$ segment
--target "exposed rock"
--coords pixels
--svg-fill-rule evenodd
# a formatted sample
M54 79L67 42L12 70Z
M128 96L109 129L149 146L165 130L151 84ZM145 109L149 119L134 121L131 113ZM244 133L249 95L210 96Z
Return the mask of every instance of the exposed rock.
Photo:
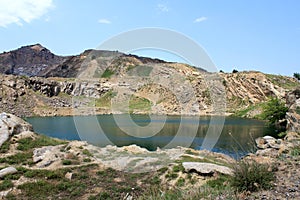
M285 137L284 139L285 141L289 141L300 140L300 133L294 132L288 132Z
M13 167L7 167L1 170L0 171L0 178L2 178L7 175L10 174L12 174L17 173L17 169Z
M300 88L297 89L291 92L286 96L286 100L289 107L289 110L287 114L286 113L287 125L287 129L288 131L300 133Z
M263 136L265 137L260 137L256 139L255 140L257 147L261 149L272 148L276 149L280 149L282 141L281 139L275 139L274 137L268 136Z
M56 146L47 146L35 149L33 152L33 162L38 164L35 165L39 168L44 168L49 166L53 163L56 162L60 162L64 156L62 152L60 150L63 146L64 145L60 145Z
M69 172L68 171L65 175L65 178L69 180L72 180L73 173Z
M212 175L216 172L223 174L231 175L233 174L233 170L228 167L215 164L211 163L195 162L183 162L182 164L186 172L195 171L200 174L203 175Z
M33 129L31 125L20 118L16 116L9 114L5 113L1 113L0 116L0 146L13 135L15 135L25 131L32 131Z

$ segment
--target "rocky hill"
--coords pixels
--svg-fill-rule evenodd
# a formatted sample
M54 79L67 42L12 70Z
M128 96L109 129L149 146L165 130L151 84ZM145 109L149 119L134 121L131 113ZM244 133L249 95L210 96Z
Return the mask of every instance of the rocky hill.
M207 115L212 114L217 114L216 108L225 111L229 114L247 109L246 115L253 116L260 111L255 107L271 97L284 98L289 91L299 86L299 82L294 78L282 76L264 74L260 72L216 73L210 73L204 70L181 63L166 62L161 60L124 54L116 51L88 50L79 55L64 57L55 55L38 44L24 47L10 52L0 54L0 86L1 90L0 97L0 111L10 112L19 116L30 116L34 115L49 116L58 115L89 114L94 113L98 114L127 112L138 113Z

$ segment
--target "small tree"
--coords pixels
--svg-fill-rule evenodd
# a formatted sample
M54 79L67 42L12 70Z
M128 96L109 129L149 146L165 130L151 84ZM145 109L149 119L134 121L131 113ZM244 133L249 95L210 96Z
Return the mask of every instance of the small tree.
M262 117L263 119L268 120L270 127L273 127L279 131L285 131L284 128L280 127L279 121L284 119L288 110L288 109L285 105L285 103L281 101L277 98L273 98L269 100L263 108Z
M233 69L232 73L237 73L238 71L239 70Z
M300 80L300 73L294 73L294 77L299 80Z

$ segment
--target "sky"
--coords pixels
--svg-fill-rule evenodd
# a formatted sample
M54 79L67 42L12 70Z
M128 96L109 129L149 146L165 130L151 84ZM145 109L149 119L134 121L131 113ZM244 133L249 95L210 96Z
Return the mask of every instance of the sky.
M219 70L230 72L234 69L241 71L246 70L255 70L267 73L286 75L292 76L294 72L300 72L300 1L296 0L250 0L241 1L237 0L189 0L185 1L175 0L129 0L125 1L117 0L21 0L0 0L0 52L12 50L21 46L39 43L58 55L71 55L78 54L87 49L96 48L103 42L112 37L121 33L135 29L149 27L156 27L175 31L189 37L204 49ZM182 59L171 54L158 51L144 51L134 53L141 55L155 57L170 61L182 61Z

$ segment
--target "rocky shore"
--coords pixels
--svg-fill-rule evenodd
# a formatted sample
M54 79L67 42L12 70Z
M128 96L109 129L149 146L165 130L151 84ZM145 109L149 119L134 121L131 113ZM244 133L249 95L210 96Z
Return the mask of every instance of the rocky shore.
M103 171L111 169L119 173L147 174L150 176L155 176L158 182L168 188L180 187L181 189L192 187L196 188L206 184L208 180L213 180L221 174L231 176L233 173L233 168L235 160L225 155L206 151L198 151L191 149L179 147L173 149L159 150L152 152L134 145L122 147L110 146L101 148L89 144L83 141L64 141L48 138L35 134L32 130L31 125L16 116L2 112L0 115L0 126L1 130L0 135L1 148L0 161L1 165L0 176L2 183L14 176L11 186L1 191L0 194L3 198L13 196L21 195L23 191L21 186L41 180L37 177L28 178L28 171L44 170L44 176L51 171L63 170L64 172L62 180L74 181L76 176L76 170L81 167L93 166L91 170ZM258 151L254 154L250 154L243 159L267 164L275 172L276 180L272 189L257 192L234 194L243 199L295 199L300 198L300 173L298 169L300 161L300 137L299 133L293 132L288 132L284 139L278 139L268 136L256 139ZM135 187L149 187L137 181ZM77 195L78 199L86 199L86 195ZM122 195L130 195L132 199L134 194L122 192ZM178 184L184 180L184 184Z

